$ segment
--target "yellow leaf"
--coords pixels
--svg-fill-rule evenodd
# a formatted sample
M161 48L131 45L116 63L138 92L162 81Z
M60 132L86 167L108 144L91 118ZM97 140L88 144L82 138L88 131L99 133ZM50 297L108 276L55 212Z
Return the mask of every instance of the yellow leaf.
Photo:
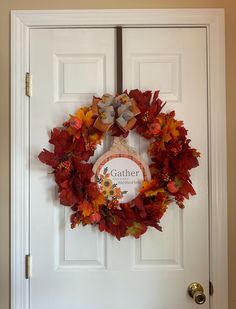
M85 115L85 114L88 110L88 108L84 107L82 108L80 108L76 111L75 116L81 120L84 121Z
M85 120L85 124L88 128L89 126L90 128L93 123L93 114L92 110L90 110L86 113L85 118L84 122Z
M183 124L183 122L182 121L178 121L174 119L174 114L173 116L171 115L159 114L157 118L161 126L162 136L162 137L159 143L159 147L161 150L165 150L165 143L168 143L172 138L175 139L179 136L179 133L178 128L182 126Z
M87 128L88 126L88 128L92 126L94 120L93 118L93 114L92 110L86 107L85 107L78 109L75 115L78 118L84 123Z
M147 191L144 193L146 197L152 197L157 195L157 193L162 192L164 192L164 189L162 188L158 188L160 189L151 190Z

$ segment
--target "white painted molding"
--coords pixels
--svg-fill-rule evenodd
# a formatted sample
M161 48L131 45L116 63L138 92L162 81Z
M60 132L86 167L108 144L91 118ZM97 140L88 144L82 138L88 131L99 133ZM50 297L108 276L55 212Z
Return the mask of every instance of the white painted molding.
M25 256L29 251L29 202L29 192L28 188L29 180L29 128L28 124L29 120L29 101L25 94L25 74L29 69L29 28L24 25L20 19L12 14L11 27L11 308L29 309L29 282L25 278Z
M225 74L225 32L224 15L222 10L221 14L217 14L208 26L208 92L209 96L208 99L209 105L208 109L209 129L209 162L210 172L209 176L210 194L210 273L211 280L214 286L214 294L211 300L212 309L228 308L228 262L227 229L227 156L226 151L227 147L226 140L226 97ZM223 295L222 300L220 295Z
M29 69L29 28L88 27L98 26L111 27L119 25L126 26L141 26L192 27L201 26L206 27L208 40L208 98L209 104L208 108L209 114L209 160L210 174L209 178L210 192L210 257L211 271L210 276L214 286L214 294L211 298L211 309L228 309L228 300L227 229L227 211L226 138L226 110L225 77L225 54L224 9L150 9L146 10L65 10L35 11L12 11L11 16L11 309L29 309L29 280L24 279L25 266L24 261L25 254L29 253L29 194L28 190L29 180L29 125L29 101L24 92L25 74Z
M215 18L222 15L222 9L140 9L131 9L129 10L121 9L115 10L59 10L25 11L11 11L16 16L28 27L57 27L61 26L66 27L77 26L112 26L123 25L121 26L130 25L134 26L141 25L155 25L159 26L162 25L179 26L183 25L192 26L207 25L215 21Z

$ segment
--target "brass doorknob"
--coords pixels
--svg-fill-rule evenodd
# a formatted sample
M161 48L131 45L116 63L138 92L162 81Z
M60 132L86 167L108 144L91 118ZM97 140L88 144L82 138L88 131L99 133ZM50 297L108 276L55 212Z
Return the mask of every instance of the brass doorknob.
M206 296L205 296L203 287L199 283L195 282L192 282L188 287L188 293L190 297L194 299L195 302L200 305L205 303L206 299Z

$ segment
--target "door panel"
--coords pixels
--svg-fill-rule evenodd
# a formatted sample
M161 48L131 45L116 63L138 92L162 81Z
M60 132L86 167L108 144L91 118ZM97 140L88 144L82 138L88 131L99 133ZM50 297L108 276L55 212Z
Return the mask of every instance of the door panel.
M84 272L88 270L105 269L106 261L105 243L106 239L105 234L98 233L89 227L71 230L70 226L68 209L60 206L57 200L57 191L51 177L37 160L39 149L46 146L50 129L61 125L69 114L73 114L76 109L89 103L93 95L98 96L105 92L114 93L114 29L78 29L42 30L36 29L31 31L30 37L31 51L31 59L30 68L33 76L35 88L31 101L31 132L30 136L31 148L31 210L31 252L34 258L34 275L31 281L31 308L76 308L78 305L70 295L76 286L81 289L77 283L79 270L83 270L85 278L81 284L85 286L87 280L87 290L90 290L90 275ZM64 295L61 300L57 295Z
M188 309L197 307L186 293L187 285L193 281L199 281L207 292L209 276L208 253L207 121L206 31L202 28L183 28L123 29L123 72L124 88L160 89L162 98L168 101L166 110L176 109L177 118L184 120L193 144L201 152L200 167L192 172L193 184L198 194L186 203L186 208L183 212L175 205L171 205L162 221L163 233L151 229L138 240L127 237L119 241L90 227L81 227L71 230L69 221L70 211L58 204L56 187L49 169L45 172L45 167L38 161L37 156L41 149L47 147L48 131L64 122L68 114L73 114L78 107L90 104L93 95L99 96L106 92L115 94L115 30L103 29L32 29L30 36L30 69L33 76L34 90L30 105L31 120L30 142L31 146L30 197L31 210L30 225L31 234L30 248L33 259L33 275L31 279L31 309L45 308L72 309L129 309L171 309L175 308ZM132 133L129 138L129 143L146 159L146 142ZM111 141L108 137L95 155L96 158L108 148ZM201 307L209 308L208 302Z

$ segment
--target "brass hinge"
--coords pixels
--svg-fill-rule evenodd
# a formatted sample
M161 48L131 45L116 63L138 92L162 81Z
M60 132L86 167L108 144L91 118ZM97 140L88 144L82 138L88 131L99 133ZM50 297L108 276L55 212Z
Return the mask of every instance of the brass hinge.
M27 71L25 78L25 92L26 96L31 97L32 95L32 75L28 72Z
M32 277L32 258L30 254L27 254L25 257L25 278L28 279L31 277Z
M214 292L214 288L212 283L213 282L209 281L209 295L212 296Z

